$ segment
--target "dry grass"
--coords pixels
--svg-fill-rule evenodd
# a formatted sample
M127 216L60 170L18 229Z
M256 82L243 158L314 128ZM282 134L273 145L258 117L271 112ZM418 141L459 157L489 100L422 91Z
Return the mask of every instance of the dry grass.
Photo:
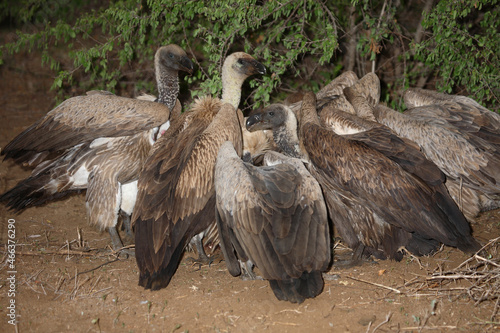
M498 318L500 298L500 237L491 240L477 253L453 268L444 270L441 264L432 264L435 260L420 259L407 254L406 259L418 263L422 273L400 284L389 286L382 283L375 283L369 279L344 275L348 279L372 286L372 289L384 290L390 294L397 294L404 298L432 297L431 306L423 313L418 325L401 327L392 316L393 312L386 313L385 318L380 318L378 323L370 322L365 332L377 332L395 329L402 331L413 331L454 330L460 327L452 325L434 325L429 320L435 313L437 303L439 299L463 300L471 299L476 307L483 302L492 313L480 322L469 321L468 326L470 328L480 325L481 329L494 329L500 324ZM117 291L114 284L109 282L110 272L100 268L120 260L119 254L108 249L91 248L77 230L78 237L40 248L40 244L26 238L27 242L20 248L16 255L31 257L38 256L48 261L57 256L59 262L79 262L83 260L90 262L96 260L100 264L86 265L87 271L70 265L57 272L50 268L40 268L20 276L20 285L25 285L35 294L48 296L50 299L64 302L77 301L90 298L106 300L106 296ZM234 326L242 320L239 316L223 312L216 315L224 316L227 326ZM281 321L272 321L272 325L296 327L297 323ZM337 242L336 251L341 252L345 249ZM0 255L4 263L6 251L0 251ZM437 254L442 257L444 253Z
M73 262L77 259L86 258L98 261L105 261L105 262L87 270L79 272L77 268L72 272L59 269L59 272L49 269L44 268L37 270L33 273L24 273L21 277L19 284L21 286L25 285L35 293L52 297L56 300L62 297L68 300L72 300L80 298L99 298L112 287L98 289L102 276L93 273L107 265L126 258L121 255L120 251L124 249L133 248L133 245L127 246L122 249L115 251L109 248L91 248L86 240L84 240L79 229L77 229L78 239L66 240L62 245L50 245L48 240L46 246L40 248L40 244L25 237L26 243L16 245L16 257L20 258L23 256L51 258L56 256L63 258L65 262ZM7 263L7 245L0 253L2 257L0 269L3 269Z
M498 324L498 313L500 298L500 257L499 253L500 245L500 237L489 241L480 251L454 268L449 270L443 271L439 266L433 271L428 271L426 276L419 276L406 283L398 290L404 290L405 294L410 295L416 295L431 294L438 297L461 298L467 297L474 301L476 306L483 302L493 302L494 306L490 317L491 323Z

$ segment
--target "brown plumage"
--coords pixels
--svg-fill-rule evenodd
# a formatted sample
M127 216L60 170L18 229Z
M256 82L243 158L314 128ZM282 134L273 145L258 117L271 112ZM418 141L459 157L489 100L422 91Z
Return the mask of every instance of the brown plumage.
M180 112L180 103L177 99L179 70L191 72L194 67L182 48L172 44L159 49L155 56L155 68L159 94L159 103L122 97L107 92L95 91L90 92L85 96L79 96L68 99L11 141L2 152L6 158L12 158L17 162L36 167L30 176L0 198L9 207L17 211L62 197L74 191L87 189L86 200L87 211L90 224L109 231L112 237L113 248L123 247L116 231L117 215L120 208L126 213L130 215L133 209L137 190L136 181L143 164L159 132L164 131L169 125L169 116Z
M440 170L432 161L428 160L413 141L403 138L398 137L390 128L382 124L361 118L355 115L326 106L320 114L321 123L330 128L338 135L343 135L354 140L363 142L367 145L383 154L401 166L406 171L417 176L424 181L430 186L437 186L444 185L446 179L444 174Z
M243 119L241 111L236 110L241 98L241 87L245 79L250 75L265 72L265 67L243 51L231 55L225 60L222 70L223 91L222 100L216 98L208 97L198 100L190 111L183 113L180 120L172 123L172 129L159 139L147 161L139 179L139 190L137 207L133 215L133 222L135 226L136 258L140 273L139 285L155 290L166 287L176 270L185 247L192 238L207 229L215 220L215 194L213 182L213 176L216 157L220 145L227 140L233 141L240 156L242 151L241 123Z
M330 216L344 241L358 253L373 254L380 258L387 257L397 259L401 258L399 251L402 246L419 256L434 251L440 242L457 247L468 252L477 250L480 246L472 237L466 220L451 200L416 176L406 171L411 165L404 168L381 152L355 137L368 135L370 131L362 131L348 135L338 135L332 130L322 126L316 113L314 94L306 94L299 116L299 137L310 162L307 164L311 173L318 181L322 187L328 207ZM274 114L282 112L283 107L279 105L267 107L267 113L272 110ZM376 139L391 145L391 142L382 135ZM400 159L404 157L404 153L396 156ZM370 141L369 136L363 139Z
M411 140L417 144L428 159L434 162L445 174L447 178L446 185L452 197L468 219L473 219L482 211L496 208L500 206L500 157L496 131L496 115L480 106L475 102L463 96L455 96L447 98L447 95L414 89L407 93L406 101L413 107L403 114L380 104L375 107L373 114L377 121L389 127L402 137ZM363 78L366 82L371 82L371 89L377 89L379 81L375 74L371 74ZM463 122L459 119L468 119Z
M76 145L92 141L97 138L126 136L149 130L159 126L168 121L170 112L174 107L179 88L177 74L179 70L192 71L192 63L181 48L173 44L160 48L157 52L155 58L157 82L160 95L168 96L156 104L146 101L120 97L106 91L92 91L83 96L79 96L68 99L52 110L45 116L25 130L4 147L1 153L7 159L12 158L18 163L35 166L51 154L57 154ZM168 58L172 54L174 58Z
M343 94L343 89L346 87L351 86L358 81L358 78L354 72L350 71L346 71L334 79L316 93L317 103L318 109L321 109L325 104L329 104L334 107L354 114L354 110ZM297 113L300 109L302 101L297 102L293 103L289 106L294 113ZM303 97L299 98L302 99Z
M243 146L243 154L242 159L253 164L262 164L263 157L266 152L272 150L276 150L277 148L272 135L272 131L261 131L249 132L244 125L247 118L245 118L243 124L242 128Z
M470 134L472 134L488 142L497 146L496 152L499 154L500 148L500 114L490 111L469 97L457 95L450 95L430 90L411 88L404 92L404 99L405 103L408 108L404 113L410 116L437 118L444 119L452 125Z
M493 144L500 145L500 114L491 111L484 107L469 97L457 95L450 95L429 90L415 88L411 88L404 92L404 100L408 109L404 114L437 117L444 118L451 124L469 133L477 136Z
M429 119L431 123L446 121L461 132L466 133L465 138L469 147L476 147L478 151L484 151L483 156L488 160L488 164L498 166L498 159L500 159L500 115L485 108L467 96L450 95L434 91L415 88L411 88L404 93L404 101L409 109L403 114L422 120ZM480 212L500 207L500 196L498 192L483 193L482 187L468 186L468 181L463 178L452 178L447 183L448 189L469 219L476 217ZM465 157L461 162L463 166L468 165L480 172L471 162L470 158ZM494 179L498 185L500 181L497 173ZM488 169L493 170L494 166ZM466 145L462 141L461 145Z
M330 238L326 208L319 185L306 169L300 160L287 157L275 152L270 152L265 155L265 166L259 167L243 162L234 149L232 142L226 142L220 147L215 168L215 184L217 210L216 214L221 246L229 272L234 276L240 275L241 271L240 260L246 263L249 259L259 269L263 278L269 280L271 288L278 299L298 303L318 295L323 288L323 280L321 274L328 266L330 261Z

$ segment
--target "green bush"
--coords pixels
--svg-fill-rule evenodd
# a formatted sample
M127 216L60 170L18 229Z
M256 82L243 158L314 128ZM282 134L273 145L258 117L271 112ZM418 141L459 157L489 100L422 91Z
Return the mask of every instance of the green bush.
M481 0L469 1L443 0L438 3L425 19L423 26L431 31L428 38L415 47L417 51L418 58L428 66L436 70L436 74L439 78L439 90L452 93L461 88L468 95L479 101L495 106L497 110L500 99L500 77L499 73L500 61L500 32L499 28L500 16L500 9L496 0Z
M23 0L0 5L0 20L18 28L16 41L0 46L0 59L11 53L38 50L42 52L43 60L56 74L53 86L64 98L68 87L78 85L80 92L90 89L105 89L115 92L130 91L130 87L154 92L152 58L157 47L170 43L178 44L194 57L197 68L193 76L184 77L184 87L190 89L192 97L202 94L220 94L221 86L219 73L223 58L230 52L245 50L267 66L269 75L252 78L245 88L244 107L255 107L284 98L288 93L299 90L317 90L347 68L361 76L374 69L383 82L383 100L399 108L398 99L403 88L424 82L426 88L436 88L450 92L465 92L490 107L498 107L498 47L494 47L498 37L498 7L495 0L483 0L474 2L442 0L431 10L424 23L429 30L421 43L415 43L414 39L422 14L422 6L376 0L315 0L293 1L256 0L234 1L227 0L213 1L160 0L93 2ZM442 78L437 83L432 77Z

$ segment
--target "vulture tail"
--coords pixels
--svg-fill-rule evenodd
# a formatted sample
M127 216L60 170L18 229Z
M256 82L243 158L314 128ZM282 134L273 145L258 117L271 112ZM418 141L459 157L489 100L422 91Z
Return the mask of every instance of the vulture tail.
M447 245L455 246L462 251L469 254L473 254L481 249L481 246L473 236L469 223L461 211L449 195L442 190L436 192L434 199L443 212L447 215L449 223L450 237L452 234L455 238L453 243Z
M149 220L145 221L138 219L135 224L135 254L140 273L139 280L139 285L146 289L157 290L167 287L170 281L178 267L186 245L189 239L185 238L173 248L165 244L161 247L158 253L154 253L153 247L149 245L151 239L152 225L153 221ZM158 256L162 257L160 266L155 270L153 261L158 260ZM171 256L166 254L171 252Z
M309 273L304 271L300 278L295 278L283 280L269 280L271 288L276 296L279 300L289 301L292 303L302 303L307 298L313 298L320 294L323 288L324 282L320 271L313 271Z
M13 188L0 196L0 202L5 203L8 208L16 212L19 212L31 207L44 205L47 202L66 197L68 194L76 192L74 190L70 191L66 190L60 192L60 188L59 184L52 185L50 178L50 175L42 174L34 177L30 177L20 182Z

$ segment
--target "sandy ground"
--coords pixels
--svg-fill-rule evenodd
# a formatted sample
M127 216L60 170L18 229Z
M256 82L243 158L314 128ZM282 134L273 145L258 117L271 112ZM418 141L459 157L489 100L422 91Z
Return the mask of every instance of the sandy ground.
M417 258L406 256L401 262L381 261L352 268L332 268L322 294L299 305L276 300L266 281L244 281L229 274L222 260L216 259L211 266L192 266L184 259L168 288L153 293L138 286L138 274L135 259L118 259L108 251L109 237L87 225L84 204L84 195L80 194L37 208L29 209L16 216L0 205L0 332L245 332L249 331L290 332L383 332L456 331L473 332L496 331L500 329L499 318L494 309L498 299L481 301L498 282L498 275L493 275L487 284L474 288L475 278L463 279L463 274L456 279L437 279L432 277L455 269L469 257L455 249L445 247L433 257ZM11 60L1 67L0 124L0 148L54 106L54 93L49 90L52 79L46 70L40 67L39 56L25 55ZM476 237L484 244L500 235L500 211L484 213L473 225ZM11 162L2 162L0 166L0 193L10 188L30 173ZM15 231L15 262L8 262L9 223ZM489 259L499 259L497 248L491 247ZM17 316L17 325L8 324L11 311ZM347 251L340 243L336 250L337 255ZM479 257L469 261L471 266L482 262ZM16 282L11 286L12 276Z

